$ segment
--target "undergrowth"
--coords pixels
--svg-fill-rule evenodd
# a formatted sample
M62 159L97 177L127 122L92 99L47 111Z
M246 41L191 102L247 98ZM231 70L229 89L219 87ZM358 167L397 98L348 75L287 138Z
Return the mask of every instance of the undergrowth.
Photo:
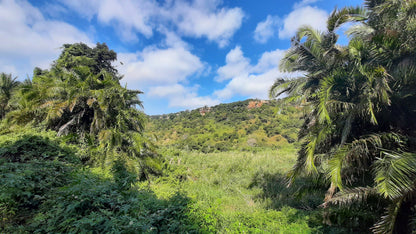
M128 170L123 161L116 162L112 169L104 168L89 168L81 163L79 152L76 147L67 146L56 137L53 132L44 132L35 129L15 134L7 134L0 136L0 202L0 231L4 233L151 233L165 232L170 233L193 233L204 232L203 227L198 226L198 217L191 217L192 200L184 194L177 192L168 198L164 199L158 198L153 191L143 188L139 189L134 183L136 179L134 174Z

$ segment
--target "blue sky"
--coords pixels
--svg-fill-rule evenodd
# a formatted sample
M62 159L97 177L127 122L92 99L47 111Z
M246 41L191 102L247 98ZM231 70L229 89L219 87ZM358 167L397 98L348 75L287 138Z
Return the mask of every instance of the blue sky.
M335 7L362 5L363 0L305 0L293 1L271 0L127 0L0 0L0 72L11 73L20 80L31 76L34 67L49 68L50 64L59 56L61 44L68 43L83 42L91 46L98 42L104 42L118 54L118 61L113 63L124 77L121 83L126 83L128 88L141 90L145 93L139 97L144 101L144 111L148 114L162 114L251 98L266 99L269 88L276 78L290 76L279 71L278 64L284 53L290 46L290 39L298 27L307 24L324 31L326 18Z

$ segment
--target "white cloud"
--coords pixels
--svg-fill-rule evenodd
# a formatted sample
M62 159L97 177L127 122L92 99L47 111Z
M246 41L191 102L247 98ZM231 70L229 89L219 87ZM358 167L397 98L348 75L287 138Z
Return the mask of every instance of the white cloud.
M100 23L113 26L116 32L118 32L121 36L121 40L129 42L138 40L137 33L139 33L147 37L153 36L153 31L151 19L158 11L158 6L155 1L147 0L125 0L121 1L115 0L59 0L65 5L89 20L96 16Z
M235 95L239 95L246 96L253 98L267 99L268 95L268 91L274 82L281 74L277 69L272 69L261 74L257 75L252 74L248 76L239 76L232 79L223 90L215 91L215 95L222 99L228 99Z
M57 3L47 2L49 3L45 3L45 4L42 8L41 6L41 11L46 15L54 18L58 17L63 14L67 14L68 13L68 9L61 5Z
M49 65L57 58L61 51L60 47L65 43L83 42L92 45L91 40L85 33L66 23L58 21L49 20L45 19L41 12L26 1L5 0L0 2L0 38L2 38L2 43L0 43L0 66L1 72L12 73L18 76L22 79L29 75L35 66L43 68L49 68Z
M149 96L154 97L167 97L174 96L178 94L181 94L186 93L186 90L184 86L179 84L174 84L170 85L160 86L151 87L148 93Z
M61 2L72 9L76 11L82 16L90 20L98 13L98 7L97 7L101 1L102 0L87 0L89 1L81 0L58 0Z
M326 22L328 17L328 13L321 9L314 7L308 6L304 6L306 7L297 8L293 11L287 16L283 20L283 27L279 31L279 39L286 39L294 36L299 27L306 25L308 25L314 28L322 31L326 30Z
M248 58L244 57L242 50L241 52L241 47L237 46L228 53L226 57L226 66L220 67L217 72L218 76L214 79L219 82L234 78L235 77L242 75L244 76L248 74L249 66L250 68L250 62Z
M148 37L152 36L153 32L152 27L150 21L152 14L156 11L157 7L153 1L143 0L130 1L106 0L101 0L98 11L98 18L100 22L107 24L115 23L114 28L121 34L123 39L127 41L134 41L138 39L134 32L140 33Z
M174 84L174 83L183 82L190 76L195 74L203 70L204 66L198 57L194 55L184 48L180 47L163 49L157 48L149 47L140 52L123 54L124 53L119 53L118 60L124 64L119 69L120 73L125 75L123 81L126 81L129 87L133 87L147 85Z
M164 26L160 26L157 30L165 36L165 40L162 42L162 46L169 47L180 47L188 49L191 47L179 37L176 33L169 30L165 27Z
M214 99L208 96L198 96L197 89L198 91L198 86L192 87L186 87L182 85L178 84L174 84L172 85L151 87L148 93L149 96L152 97L167 98L169 101L169 107L177 107L189 109L193 109L204 106L211 106L219 104L221 102L217 99Z
M192 54L188 49L189 46L173 33L166 31L162 32L167 36L163 45L167 48L148 47L143 50L136 53L131 53L119 54L119 61L123 63L119 69L120 73L125 75L123 81L127 83L129 88L144 90L147 97L166 100L170 108L182 108L191 109L207 105L212 106L220 103L218 100L208 96L199 96L198 91L199 86L188 87L184 85L190 83L189 78L198 76L209 67L200 60L197 56Z
M278 29L279 24L280 20L277 16L274 16L268 15L265 21L259 22L256 27L254 34L254 38L256 42L262 43L266 43L269 39L273 37Z
M252 72L258 73L262 73L262 72L278 68L279 63L280 61L283 57L284 51L278 49L273 51L268 52L264 52L256 65L252 68Z
M178 31L187 36L204 37L208 38L210 41L214 41L218 43L220 47L226 46L236 30L240 28L244 14L240 8L234 8L230 9L224 8L219 8L220 1L212 1L196 0L191 3L187 1L176 1L172 8L165 9L165 16L173 21L178 28Z
M322 31L326 30L326 22L329 14L325 11L316 7L312 7L309 5L316 2L320 0L304 0L294 4L294 10L282 19L277 16L268 15L265 21L258 23L254 33L254 38L257 42L261 43L265 43L278 32L279 39L287 39L295 35L295 34L300 27L308 25L314 28Z
M227 79L231 79L224 89L215 91L214 95L223 100L228 99L236 95L249 96L247 97L265 99L268 95L268 90L277 78L286 75L278 71L278 64L280 60L284 55L284 51L278 49L273 51L263 53L261 57L255 65L251 65L243 54L240 47L236 47L227 54L226 64L217 71L221 78L225 76L219 74L222 74L227 70ZM235 64L236 62L240 64L244 62L245 66L239 66L239 70Z
M133 41L137 40L136 32L148 37L152 37L154 29L164 25L173 25L172 28L182 35L199 38L204 37L211 41L217 42L220 47L227 45L234 34L241 26L244 14L241 8L225 8L220 6L223 1L215 0L210 1L200 0L187 1L183 0L173 1L166 1L162 6L155 1L145 0L125 0L121 1L115 0L90 1L80 0L61 0L64 4L88 19L97 16L99 22L108 25L112 25L119 33L125 41Z
M295 10L297 8L300 8L314 3L319 1L321 0L302 0L302 1L295 3L294 6Z

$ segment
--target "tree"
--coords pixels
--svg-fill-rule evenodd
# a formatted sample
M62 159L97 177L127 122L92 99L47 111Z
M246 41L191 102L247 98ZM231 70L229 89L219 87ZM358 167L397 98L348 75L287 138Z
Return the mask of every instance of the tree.
M115 79L120 79L123 77L118 74L117 68L116 70L111 63L117 60L117 54L113 50L109 50L108 46L104 43L97 43L95 47L91 48L87 45L83 43L77 43L73 44L63 44L63 51L59 57L54 63L52 69L56 69L59 70L63 69L70 70L77 67L82 66L88 66L93 74L96 75L104 71L108 72Z
M19 124L26 124L30 122L57 131L59 136L71 136L74 141L82 143L102 152L102 162L115 157L126 157L138 160L143 170L151 170L146 166L156 155L151 143L143 134L145 119L145 114L136 108L142 105L137 95L143 92L136 90L131 90L121 86L119 81L121 77L110 63L116 59L115 52L109 50L105 44L97 44L96 48L91 48L84 44L80 43L71 45L64 45L64 49L57 61L55 61L50 70L35 69L33 79L24 82L16 97L19 108L9 114L9 121Z
M12 75L10 74L1 73L0 76L0 119L2 119L11 108L10 107L10 103L9 103L12 97L13 92L16 90L20 83L20 82L16 81L17 78L12 78Z
M301 28L296 36L292 41L292 45L281 63L282 70L292 72L305 72L304 76L289 81L280 79L271 88L270 95L275 98L282 93L288 93L290 101L299 101L311 108L299 136L304 143L299 152L298 160L290 175L292 179L304 171L310 174L325 174L331 181L325 204L345 204L352 201L362 200L372 194L390 202L386 213L374 227L373 231L383 233L407 233L413 231L412 221L415 217L416 171L415 125L416 101L416 61L415 57L416 47L416 3L412 1L382 0L367 0L365 8L346 8L334 11L328 20L327 32L321 33L308 28ZM347 31L351 38L348 46L340 46L336 44L335 28L348 21L358 22Z

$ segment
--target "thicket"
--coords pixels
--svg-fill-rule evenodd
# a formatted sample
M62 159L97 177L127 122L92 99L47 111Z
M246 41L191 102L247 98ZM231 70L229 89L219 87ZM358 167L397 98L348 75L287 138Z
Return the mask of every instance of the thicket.
M87 168L81 161L83 152L75 145L68 145L62 142L62 138L57 137L55 132L34 129L22 131L18 134L14 133L2 135L0 139L0 184L0 230L7 233L21 233L25 232L34 233L82 233L86 232L103 233L115 233L126 232L130 233L181 232L196 232L200 229L190 217L190 211L188 207L191 201L188 197L179 193L167 199L160 199L151 191L147 189L139 189L131 184L138 178L136 174L127 169L123 161L116 161L109 170L101 168Z

